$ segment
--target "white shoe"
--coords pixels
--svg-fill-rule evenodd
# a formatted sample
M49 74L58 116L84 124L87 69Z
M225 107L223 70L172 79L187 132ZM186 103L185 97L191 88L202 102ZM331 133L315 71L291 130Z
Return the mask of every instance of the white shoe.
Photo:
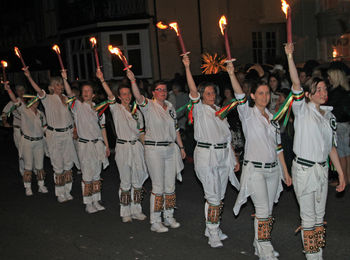
M57 196L57 201L60 203L66 202L67 200L67 198L63 195L59 196Z
M163 225L162 223L158 222L157 223L153 223L151 226L151 231L158 232L156 233L161 233L168 232L168 228Z
M223 247L223 243L221 241L219 237L219 229L217 228L213 228L215 229L210 229L208 230L209 234L209 238L208 243L212 248L216 248Z
M85 211L90 214L93 213L95 213L99 211L91 204L86 204L86 206Z
M219 237L221 241L225 240L229 237L227 235L223 233L221 229L219 227ZM207 227L205 230L205 236L209 238L209 232Z
M171 217L167 218L165 218L164 223L165 226L170 226L172 228L178 228L180 227L180 223L177 222L175 218Z
M72 200L73 200L73 197L70 193L66 193L65 198L66 196L66 200L69 200L67 201Z
M141 212L141 213L136 214L132 215L132 219L134 219L142 221L146 219L148 217L146 215Z
M48 193L48 190L46 186L39 186L38 192L41 193Z
M123 223L132 222L132 218L129 216L125 216L127 217L122 217L122 221Z
M105 210L105 206L104 208L98 201L94 201L93 204L94 207L99 211Z
M274 250L273 251L274 258L275 256L276 258L280 256L279 252L278 252ZM255 255L259 257L258 251L256 245L255 247L255 243L254 241ZM259 258L259 260L261 259L264 260L263 258Z
M33 195L32 190L30 187L26 187L28 188L25 188L25 195L28 196L32 196Z

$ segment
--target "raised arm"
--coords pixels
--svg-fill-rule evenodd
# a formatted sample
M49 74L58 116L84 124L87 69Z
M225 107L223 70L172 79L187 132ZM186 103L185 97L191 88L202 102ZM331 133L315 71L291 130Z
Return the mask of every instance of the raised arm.
M67 74L66 70L62 70L61 73L62 79L63 77L64 87L68 97L73 97L74 95L68 82L67 75Z
M192 98L198 98L199 94L197 88L193 79L192 74L190 68L190 60L188 56L189 55L184 55L182 61L184 65L185 69L187 82L190 90L190 94Z
M244 94L244 93L237 79L234 71L234 67L232 62L228 62L226 68L230 78L231 84L235 94Z
M102 85L102 86L105 91L107 95L109 100L114 100L115 98L115 97L112 92L109 86L104 79L104 76L100 68L98 68L96 72L96 76L100 81Z
M34 89L39 95L40 96L44 96L44 92L36 83L32 78L29 70L27 66L26 68L23 68L24 72L24 74L27 78L30 83Z
M7 91L10 98L13 103L16 104L19 102L16 97L12 90L11 91L10 85L6 82L4 86L4 87Z
M301 86L297 71L294 61L293 56L294 48L294 44L292 43L287 43L285 46L285 52L287 56L288 63L290 76L293 85L293 89L297 91L301 91Z
M138 87L136 83L136 80L134 74L131 70L128 69L127 72L127 76L131 82L132 90L132 91L137 103L140 104L141 104L145 101L145 97L142 95L141 94Z

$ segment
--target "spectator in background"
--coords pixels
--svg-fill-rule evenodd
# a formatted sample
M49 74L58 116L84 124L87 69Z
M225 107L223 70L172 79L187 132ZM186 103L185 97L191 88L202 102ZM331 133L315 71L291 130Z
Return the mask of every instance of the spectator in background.
M268 86L270 87L271 91L271 100L269 106L269 110L272 114L275 112L277 101L279 98L279 96L277 92L281 89L281 82L280 78L278 74L270 74L268 78Z
M349 89L350 91L349 83L347 79L346 74L342 71L338 69L329 69L327 73L328 73L328 77L331 88L329 89L328 100L327 104L333 107L333 111L331 112L335 115L337 122L337 151L339 155L340 159L341 166L343 170L346 184L350 183L350 128L350 96Z

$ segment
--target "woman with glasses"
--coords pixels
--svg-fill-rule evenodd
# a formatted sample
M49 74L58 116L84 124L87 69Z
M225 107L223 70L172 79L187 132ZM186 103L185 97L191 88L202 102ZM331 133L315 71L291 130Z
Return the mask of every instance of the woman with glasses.
M336 121L334 116L331 112L333 107L326 106L322 106L326 101L328 97L327 87L325 81L320 78L312 78L303 89L301 86L293 58L294 46L291 42L285 46L285 52L287 56L291 80L293 84L292 89L295 98L292 107L295 117L294 124L295 132L293 150L296 156L293 162L292 171L293 181L295 193L300 207L301 227L301 232L305 255L306 259L313 259L317 260L322 259L322 249L325 245L325 236L324 219L328 188L328 167L327 158L329 156L339 175L339 185L335 188L339 193L345 189L345 180L336 148Z
M180 227L180 223L177 222L173 216L176 203L175 186L176 175L180 181L181 179L180 173L184 167L182 161L186 156L179 130L177 126L176 112L171 103L166 100L167 96L167 87L165 82L160 81L155 83L152 90L153 100L149 99L140 94L133 71L128 70L127 75L131 82L132 90L134 96L145 118L145 159L152 182L152 191L150 201L150 214L151 230L159 233L168 231L167 225L174 229ZM164 219L164 226L162 223L162 211Z

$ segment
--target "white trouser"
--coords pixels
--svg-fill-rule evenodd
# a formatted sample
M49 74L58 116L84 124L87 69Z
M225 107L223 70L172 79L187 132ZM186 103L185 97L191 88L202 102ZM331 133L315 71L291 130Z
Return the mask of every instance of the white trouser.
M322 225L324 221L325 210L328 191L328 165L324 167L316 163L313 167L307 167L299 164L293 161L292 172L294 190L295 190L297 200L299 204L300 208L301 225L302 229L314 229L316 225ZM322 249L320 252L315 254L306 254L307 259L322 259ZM303 239L303 231L302 233L302 241Z
M273 204L278 201L279 195L283 188L281 181L281 168L277 165L272 168L257 168L249 161L248 164L243 166L241 180L241 189L238 196L233 210L236 215L238 214L241 206L246 202L248 197L250 196L254 204L256 217L254 222L255 236L253 244L259 257L273 257L273 248L270 241L258 241L258 219L267 219L272 216Z
M144 149L140 141L135 141L134 145L129 142L123 144L117 143L116 146L115 160L118 168L120 180L120 184L119 197L121 202L121 197L122 191L130 193L131 199L130 203L128 205L120 204L120 217L126 217L142 213L142 208L140 203L134 203L135 188L137 190L142 189L143 183L148 177L147 169L144 158Z
M123 164L117 164L118 169L120 178L120 183L119 198L121 198L121 193L122 191L126 192L126 191L130 192L131 200L129 205L120 205L120 216L123 217L132 216L130 215L138 214L142 212L142 208L140 203L134 203L134 190L137 189L142 189L143 181L139 178L138 174L132 171L132 168L127 165Z
M13 135L14 143L19 153L20 148L21 134L20 128L13 127ZM20 154L19 157L19 170L21 174L22 176L24 172L24 163L23 159Z
M168 146L145 146L145 158L146 162L152 182L152 193L161 196L164 194L172 194L175 192L176 170L176 156L175 151L173 145L176 144L172 144ZM150 220L152 224L154 223L161 222L161 212L157 211L157 212L154 211L155 205L154 197L155 196L151 195L150 216L151 216ZM164 210L164 217L172 217L174 209L170 209L168 210Z
M44 150L44 146L43 139L41 140L35 141L31 141L26 139L22 136L20 141L19 144L20 157L23 158L24 171L28 171L37 174L38 169L39 170L43 170ZM29 182L25 182L24 185L27 189L27 187L31 187L31 183ZM44 185L44 181L43 180L39 180L38 182L39 186L43 186Z
M51 163L53 167L54 172L58 174L62 173L64 171L70 170L74 164L79 168L77 153L74 146L71 130L63 132L57 132L48 130L46 133L46 139L49 151Z
M78 149L78 153L82 174L83 199L83 203L86 204L92 203L93 201L97 201L101 200L101 194L100 190L96 190L96 184L99 183L98 186L101 187L100 182L100 176L102 165L105 169L108 165L108 160L106 157L106 150L105 146L101 140L95 143L91 142L83 143L85 142L78 142L77 145ZM91 190L84 197L84 189L85 185L83 184L87 184L91 186Z
M41 170L43 169L44 151L44 146L43 139L36 141L32 141L28 140L23 137L22 136L20 147L21 145L20 151L21 149L21 157L23 158L24 162L24 169L28 171Z
M64 171L70 171L74 164L79 168L80 168L76 151L74 145L72 135L72 131L70 130L63 132L59 132L48 130L46 133L46 140L48 147L51 162L54 172L54 177L59 175L64 174ZM72 186L72 182L61 185L55 185L55 192L56 196L63 196L70 193Z

